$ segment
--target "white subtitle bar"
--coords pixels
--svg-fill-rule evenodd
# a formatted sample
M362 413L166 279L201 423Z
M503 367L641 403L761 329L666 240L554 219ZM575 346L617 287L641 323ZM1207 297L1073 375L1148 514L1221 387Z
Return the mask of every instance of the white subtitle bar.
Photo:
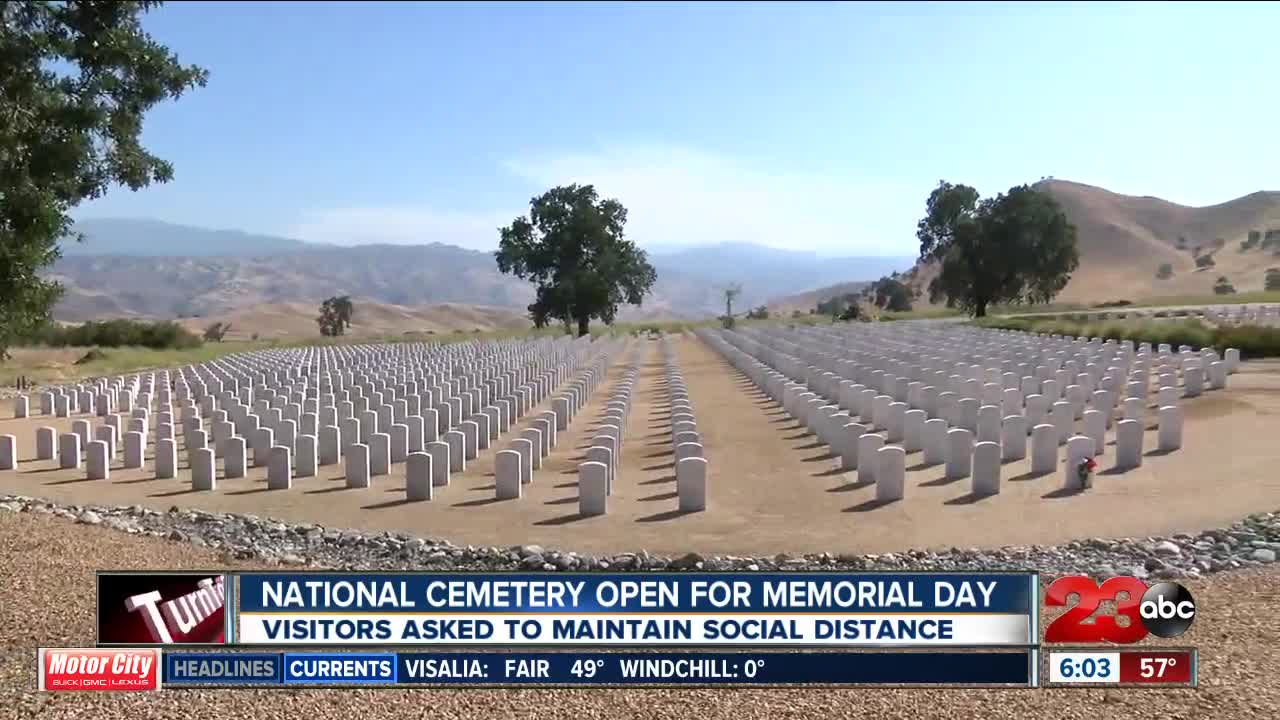
M280 646L301 645L594 645L670 646L674 645L831 646L1013 646L1034 644L1026 614L929 613L883 614L617 614L601 613L471 614L251 613L237 613L239 643Z

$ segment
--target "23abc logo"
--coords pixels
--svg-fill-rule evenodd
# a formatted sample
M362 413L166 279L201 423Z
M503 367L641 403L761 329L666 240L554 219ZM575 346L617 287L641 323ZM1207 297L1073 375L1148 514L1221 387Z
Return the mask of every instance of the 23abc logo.
M1139 579L1127 576L1109 578L1099 586L1091 577L1071 576L1055 580L1046 591L1045 602L1047 606L1067 607L1069 595L1078 595L1079 600L1046 628L1045 643L1076 643L1107 642L1126 644L1138 642L1150 634L1165 638L1181 636L1191 625L1196 615L1196 605L1189 591L1178 583L1163 582L1149 587ZM1083 624L1098 608L1101 602L1113 600L1116 604L1115 615L1097 615L1091 624ZM1116 621L1122 616L1129 621L1122 625Z

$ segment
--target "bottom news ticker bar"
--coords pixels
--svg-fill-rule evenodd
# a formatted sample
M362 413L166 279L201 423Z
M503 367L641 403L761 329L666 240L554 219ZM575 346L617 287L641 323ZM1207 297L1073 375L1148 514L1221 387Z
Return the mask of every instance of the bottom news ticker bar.
M342 686L375 685L464 686L473 685L517 686L540 685L692 685L715 686L756 685L958 685L1035 686L1035 655L1029 650L993 652L566 652L301 652L164 652L163 681L166 688L222 686Z

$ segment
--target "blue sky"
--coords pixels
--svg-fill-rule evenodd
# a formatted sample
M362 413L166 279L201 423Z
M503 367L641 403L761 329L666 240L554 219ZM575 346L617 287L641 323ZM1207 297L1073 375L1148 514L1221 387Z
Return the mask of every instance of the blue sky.
M143 136L148 147L176 164L175 181L136 193L121 189L77 209L77 217L146 217L195 225L273 233L326 242L445 242L484 250L497 244L496 228L526 211L529 198L556 183L589 182L629 207L628 234L646 246L741 241L843 254L914 255L914 224L939 178L974 185L986 195L1047 175L1192 205L1212 204L1277 185L1279 95L1273 89L1280 60L1273 40L1280 7L1267 3L1034 4L636 3L180 3L170 3L146 16L145 27L183 59L210 69L209 85L151 112Z

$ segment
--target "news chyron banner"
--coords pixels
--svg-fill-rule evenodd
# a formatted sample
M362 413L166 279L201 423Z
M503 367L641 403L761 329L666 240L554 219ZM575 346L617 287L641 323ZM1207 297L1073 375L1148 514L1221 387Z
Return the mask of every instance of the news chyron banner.
M1038 644L1038 579L1034 573L930 574L769 573L537 574L398 573L394 574L299 574L265 573L236 575L235 640L237 644L276 647L397 645L539 647L557 646L632 647L710 646L1017 647Z

